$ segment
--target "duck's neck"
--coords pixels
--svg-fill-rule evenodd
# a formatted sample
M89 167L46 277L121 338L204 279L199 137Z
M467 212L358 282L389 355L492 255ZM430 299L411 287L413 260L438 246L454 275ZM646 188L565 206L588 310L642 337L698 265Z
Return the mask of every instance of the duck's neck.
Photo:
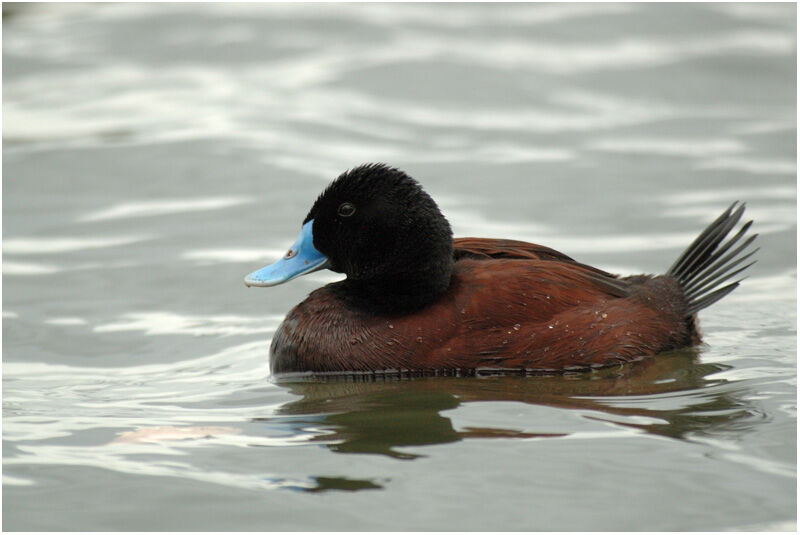
M336 293L349 305L371 314L385 314L406 313L423 308L438 300L449 288L452 270L452 260L420 271L358 279L349 277L334 286Z

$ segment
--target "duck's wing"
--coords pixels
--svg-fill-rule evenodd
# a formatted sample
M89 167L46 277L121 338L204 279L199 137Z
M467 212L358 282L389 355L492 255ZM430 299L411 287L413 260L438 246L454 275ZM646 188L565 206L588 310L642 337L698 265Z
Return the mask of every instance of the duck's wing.
M457 261L462 258L489 259L523 259L546 260L556 260L574 262L572 258L556 250L536 244L515 240L467 237L454 239L454 257Z
M588 265L580 263L565 254L545 246L516 240L468 237L454 239L454 260L468 258L481 260L500 259L523 259L552 261L567 265L612 295L619 297L628 297L631 293L632 289L635 285L633 281L618 278L618 276Z

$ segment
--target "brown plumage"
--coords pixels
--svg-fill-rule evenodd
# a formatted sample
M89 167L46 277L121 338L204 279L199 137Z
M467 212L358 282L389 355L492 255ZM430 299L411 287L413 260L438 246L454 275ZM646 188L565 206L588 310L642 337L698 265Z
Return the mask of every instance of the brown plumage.
M513 242L519 253L509 251L506 240L466 238L467 248L461 249L461 240L456 240L456 261L449 289L435 303L411 315L403 314L376 315L342 307L335 293L326 287L317 290L290 312L273 341L273 371L413 371L499 369L556 370L608 365L691 344L694 331L684 318L686 306L678 283L665 276L651 278L627 288L627 295L620 295L623 281L600 274L552 250L532 244ZM484 260L472 258L476 249L487 256ZM313 323L314 329L298 328ZM302 368L296 357L302 357Z

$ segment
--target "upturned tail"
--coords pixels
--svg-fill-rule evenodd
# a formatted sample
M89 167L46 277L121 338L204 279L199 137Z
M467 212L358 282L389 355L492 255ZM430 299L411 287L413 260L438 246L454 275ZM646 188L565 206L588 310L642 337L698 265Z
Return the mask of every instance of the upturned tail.
M745 277L723 286L726 282L740 274L757 261L754 260L739 267L760 249L747 250L759 234L755 234L741 241L754 221L747 221L733 237L725 241L728 235L739 221L745 209L745 204L736 201L718 218L706 228L680 256L667 272L667 275L673 277L680 283L687 301L687 314L692 315L718 301L733 291Z

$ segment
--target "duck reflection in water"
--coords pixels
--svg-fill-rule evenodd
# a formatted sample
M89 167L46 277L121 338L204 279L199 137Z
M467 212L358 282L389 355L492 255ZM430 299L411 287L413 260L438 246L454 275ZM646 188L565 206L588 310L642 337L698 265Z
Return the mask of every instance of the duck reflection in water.
M449 443L471 438L549 439L568 436L564 430L537 429L537 422L520 422L520 428L474 427L455 428L451 420L444 412L472 402L518 402L558 408L592 412L584 417L673 438L684 439L691 435L720 433L752 424L758 413L736 394L741 391L723 379L715 379L713 375L730 367L720 364L699 362L697 349L691 348L665 354L633 364L590 372L529 377L497 376L480 379L451 377L400 379L358 379L352 377L285 384L300 399L286 403L279 410L279 421L289 419L292 425L322 431L315 439L338 453L382 454L399 459L413 459L421 455L403 451L399 448ZM275 417L262 420L276 423Z

